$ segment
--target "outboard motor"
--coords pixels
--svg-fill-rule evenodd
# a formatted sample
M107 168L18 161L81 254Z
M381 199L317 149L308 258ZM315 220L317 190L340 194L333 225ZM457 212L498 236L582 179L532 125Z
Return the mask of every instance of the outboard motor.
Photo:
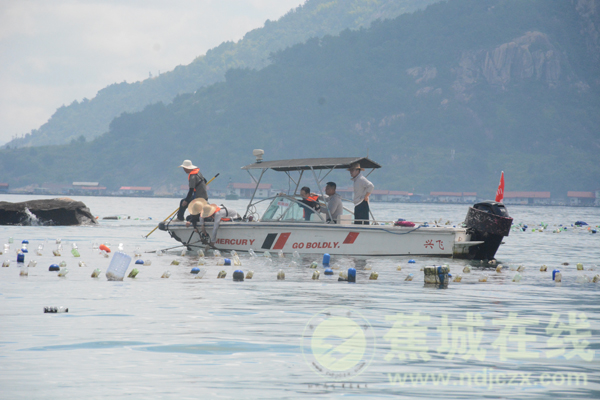
M494 259L495 254L502 242L504 236L508 236L509 234L513 219L509 215L503 203L492 201L486 201L477 203L470 207L465 220L465 224L467 228L467 232L471 234L470 241L484 241L485 243L475 246L469 247L469 258L482 260L486 259L489 260Z

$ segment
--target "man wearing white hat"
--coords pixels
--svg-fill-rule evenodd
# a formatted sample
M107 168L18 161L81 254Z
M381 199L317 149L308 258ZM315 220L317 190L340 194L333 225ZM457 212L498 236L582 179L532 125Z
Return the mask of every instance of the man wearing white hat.
M201 198L208 201L207 189L206 185L207 181L200 172L199 168L194 165L190 160L185 160L180 166L188 176L189 186L187 197L181 200L179 209L177 215L177 221L183 221L186 208L192 200Z
M369 197L374 189L374 185L362 175L363 167L362 169L359 163L353 163L348 170L351 176L351 179L354 183L354 193L353 202L355 206L354 213L355 224L369 224Z
M223 205L220 207L215 204L210 204L203 198L193 200L189 205L188 209L190 216L188 217L189 221L185 223L188 226L193 223L195 231L199 233L197 225L200 221L202 233L206 234L205 226L205 221L213 220L213 228L212 233L210 236L210 246L215 247L216 238L219 226L222 221L229 221L241 218L239 214L234 210Z

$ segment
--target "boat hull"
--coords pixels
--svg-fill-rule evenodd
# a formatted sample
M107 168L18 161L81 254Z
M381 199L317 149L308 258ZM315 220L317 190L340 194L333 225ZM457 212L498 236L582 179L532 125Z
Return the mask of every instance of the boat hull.
M227 222L220 225L215 246L221 250L247 251L251 249L255 251L281 251L285 254L290 254L296 251L303 254L325 254L352 256L420 256L443 257L467 257L469 247L483 242L469 242L469 236L464 228L428 227L398 227L386 225L346 225L299 223ZM170 224L167 230L171 236L192 250L205 249L198 234L183 224ZM212 224L206 223L206 232L211 232Z

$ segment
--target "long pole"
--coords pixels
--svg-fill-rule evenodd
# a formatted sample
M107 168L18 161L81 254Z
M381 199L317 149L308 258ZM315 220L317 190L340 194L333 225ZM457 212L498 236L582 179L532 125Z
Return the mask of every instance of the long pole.
M166 221L179 211L179 206L178 208L163 220L162 222L164 222ZM144 238L148 238L157 228L158 230L158 224L155 228L146 235L145 234ZM206 185L210 184L210 183L220 175L220 173L218 173L209 181L208 181Z

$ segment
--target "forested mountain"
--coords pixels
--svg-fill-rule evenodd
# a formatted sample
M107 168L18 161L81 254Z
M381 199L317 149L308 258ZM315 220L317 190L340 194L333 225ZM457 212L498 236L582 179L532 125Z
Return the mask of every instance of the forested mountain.
M116 83L100 90L93 99L74 102L58 109L48 122L32 132L12 140L7 146L16 147L64 144L82 137L89 140L107 131L110 121L122 113L140 111L147 105L158 102L169 103L177 94L191 93L199 88L224 80L225 72L231 68L243 68L260 69L268 65L270 53L307 40L312 37L321 37L327 34L336 34L345 29L356 29L367 26L375 19L393 18L403 13L415 11L439 0L308 0L305 4L289 12L277 21L267 21L264 27L250 31L238 43L226 42L197 58L188 66L179 66L172 71L135 83Z
M431 190L476 191L481 195L492 195L502 169L509 178L506 190L597 190L600 174L597 154L600 147L600 44L598 6L595 0L454 0L430 5L426 10L373 24L369 29L345 30L338 36L316 38L274 54L270 65L261 70L233 69L227 72L225 81L177 97L170 105L154 104L137 113L124 114L111 123L109 132L90 142L0 152L0 181L9 181L13 186L50 181L98 181L113 188L122 185L179 185L184 177L176 167L185 158L193 159L208 176L216 172L244 180L239 167L252 162L251 149L264 148L268 159L367 155L385 167L372 178L379 188L427 192Z

